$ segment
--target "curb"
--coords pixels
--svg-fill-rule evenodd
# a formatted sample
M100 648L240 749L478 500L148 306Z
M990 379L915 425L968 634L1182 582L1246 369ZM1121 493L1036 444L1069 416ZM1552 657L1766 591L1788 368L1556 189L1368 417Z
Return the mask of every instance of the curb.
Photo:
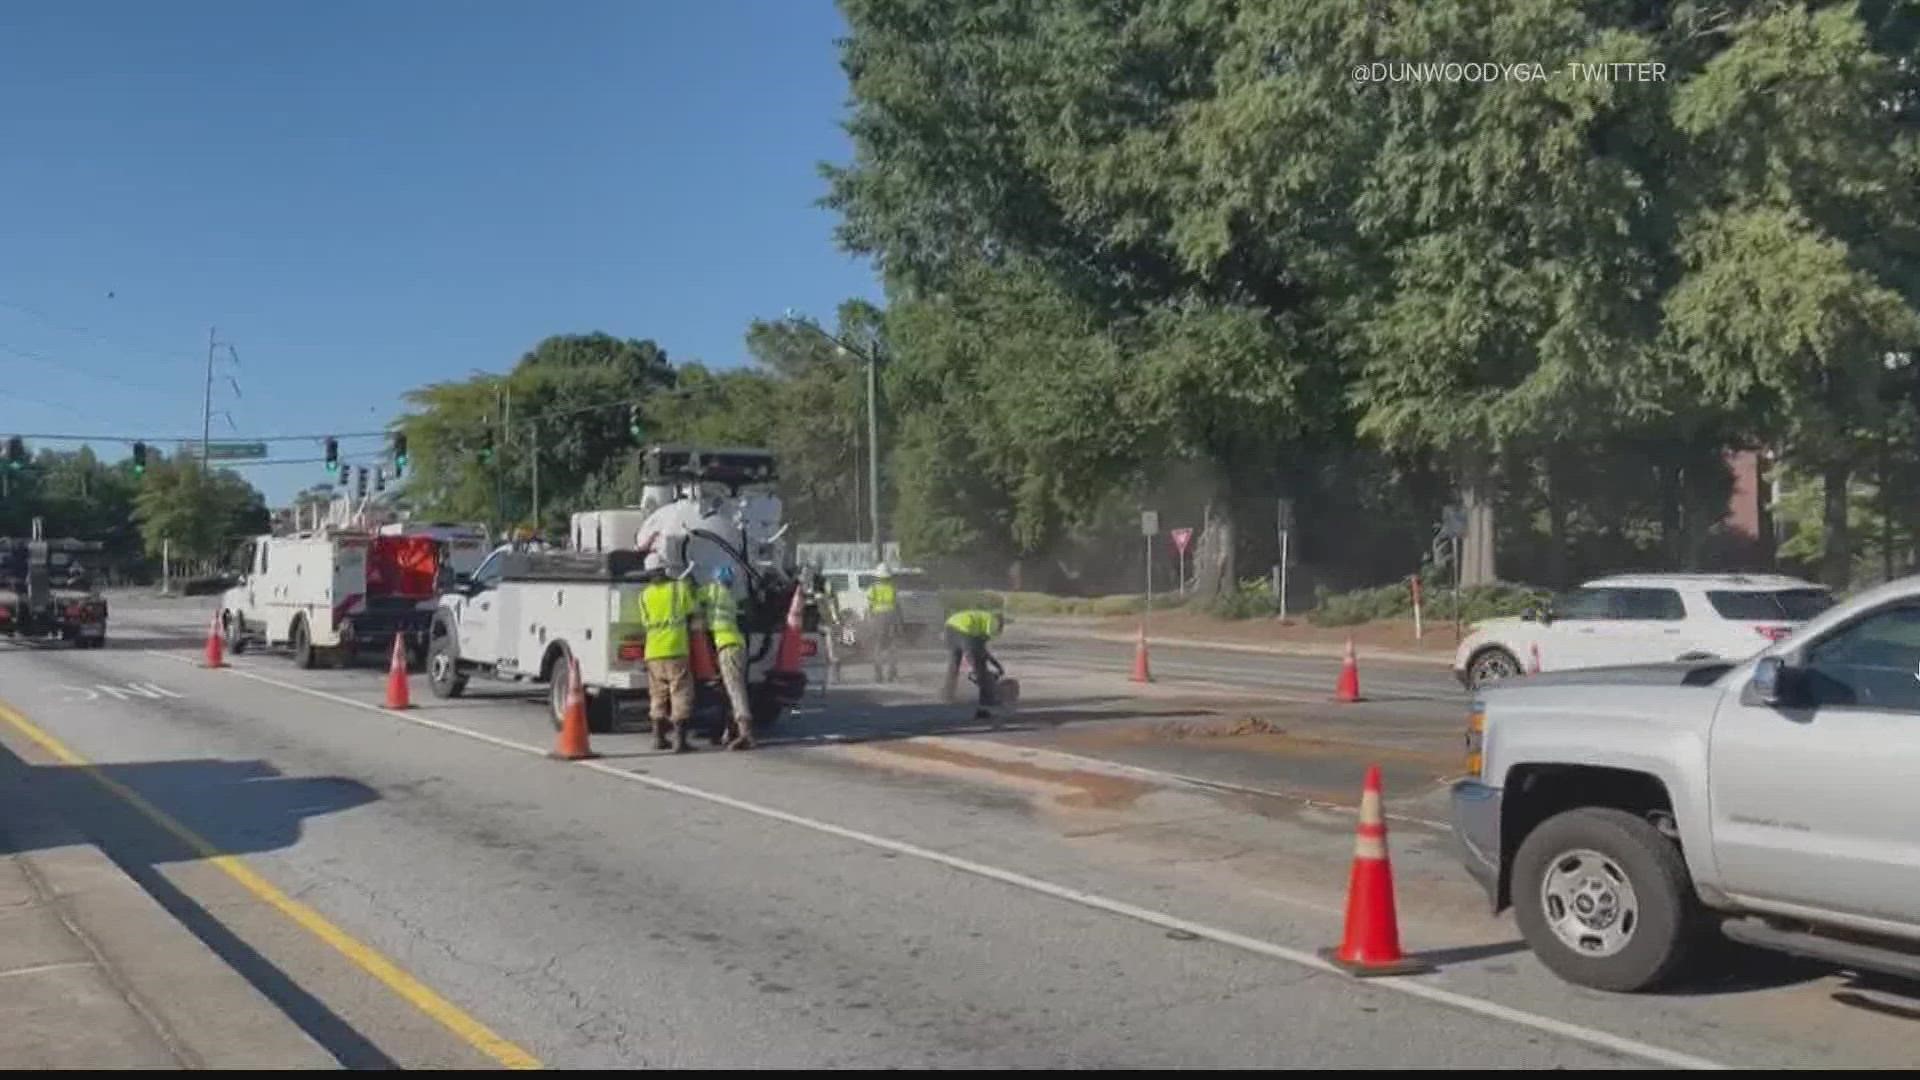
M219 1069L334 1069L339 1063L248 981L191 932L119 866L51 811L15 804L9 808L5 834L12 854L45 902L89 952L129 1006L184 1065Z

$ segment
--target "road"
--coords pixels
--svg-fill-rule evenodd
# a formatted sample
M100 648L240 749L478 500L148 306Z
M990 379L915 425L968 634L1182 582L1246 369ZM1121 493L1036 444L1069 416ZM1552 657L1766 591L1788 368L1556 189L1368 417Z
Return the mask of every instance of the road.
M1664 997L1614 997L1561 985L1519 947L1509 919L1491 917L1433 825L1458 733L1460 697L1435 670L1368 671L1369 704L1329 707L1332 663L1156 654L1156 685L1128 685L1125 647L1044 639L1010 645L1005 656L1026 687L1020 718L997 731L931 699L937 660L915 657L900 687L830 686L753 754L655 755L637 729L593 739L600 759L570 765L543 757L553 735L533 694L481 686L460 702L434 701L415 677L416 708L403 715L381 710L379 671L296 671L282 656L249 654L221 672L195 666L205 603L117 598L112 642L103 652L0 645L0 769L73 817L106 852L346 1065L617 1067L1641 1067L1648 1065L1909 1065L1920 1056L1920 1004L1891 987L1785 961L1745 958L1726 976ZM1387 764L1403 939L1440 969L1416 979L1359 981L1331 972L1313 954L1338 939L1359 766Z

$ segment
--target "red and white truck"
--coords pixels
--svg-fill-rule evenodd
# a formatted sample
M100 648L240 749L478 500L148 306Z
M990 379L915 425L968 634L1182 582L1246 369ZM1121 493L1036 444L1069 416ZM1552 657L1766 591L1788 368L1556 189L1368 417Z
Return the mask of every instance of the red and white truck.
M324 661L348 664L361 650L387 651L396 633L404 635L411 660L422 662L440 587L450 581L441 540L429 535L377 535L359 530L325 530L288 536L259 536L249 542L241 559L241 582L223 595L220 619L229 650L238 653L253 645L288 647L297 666L310 669Z

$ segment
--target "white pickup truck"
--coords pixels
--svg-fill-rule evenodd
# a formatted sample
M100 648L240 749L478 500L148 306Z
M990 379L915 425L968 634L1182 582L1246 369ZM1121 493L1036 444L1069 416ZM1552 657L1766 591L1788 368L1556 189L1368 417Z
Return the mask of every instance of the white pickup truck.
M564 713L570 660L578 662L588 702L587 717L591 731L612 731L619 697L645 692L644 627L621 624L622 614L642 590L642 557L636 552L526 552L505 545L495 550L471 575L458 575L454 589L441 596L429 630L427 668L432 693L444 699L462 694L472 674L548 684L552 720L558 725Z
M1511 903L1526 941L1547 966L1571 982L1620 992L1652 988L1677 976L1713 925L1738 942L1821 959L1843 967L1920 978L1920 576L1878 587L1819 615L1753 658L1562 672L1506 681L1480 692L1468 718L1467 777L1452 788L1453 827L1467 868L1488 890L1497 911Z

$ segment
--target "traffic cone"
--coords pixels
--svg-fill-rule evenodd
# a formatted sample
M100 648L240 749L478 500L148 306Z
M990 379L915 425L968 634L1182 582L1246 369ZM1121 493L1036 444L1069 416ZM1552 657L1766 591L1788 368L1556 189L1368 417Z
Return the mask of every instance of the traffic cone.
M224 646L220 616L217 610L211 620L204 648L204 656L202 666L208 668L219 668L227 666L224 660Z
M1365 700L1361 696L1356 655L1353 640L1349 635L1346 644L1343 665L1337 681L1335 698L1336 702L1349 703Z
M719 679L717 659L711 635L703 631L691 634L690 651L690 665L693 679L700 682L710 682Z
M1401 953L1382 801L1381 769L1374 764L1366 771L1351 874L1343 940L1337 948L1321 950L1320 956L1356 977L1416 974L1432 970L1431 965Z
M1149 683L1153 681L1149 666L1149 656L1144 621L1139 630L1131 677L1131 681L1138 683Z
M407 660L403 633L396 633L391 654L386 690L385 708L392 710L410 709L410 691L408 683Z
M774 674L792 675L801 673L803 613L804 609L801 590L796 587L793 593L785 625L782 630L773 670Z
M1537 643L1530 644L1530 659L1529 663L1528 674L1539 674L1541 671L1541 663L1539 647Z
M586 700L577 659L570 656L567 677L569 681L562 722L555 746L548 756L555 759L572 761L599 757L591 750L586 717Z

